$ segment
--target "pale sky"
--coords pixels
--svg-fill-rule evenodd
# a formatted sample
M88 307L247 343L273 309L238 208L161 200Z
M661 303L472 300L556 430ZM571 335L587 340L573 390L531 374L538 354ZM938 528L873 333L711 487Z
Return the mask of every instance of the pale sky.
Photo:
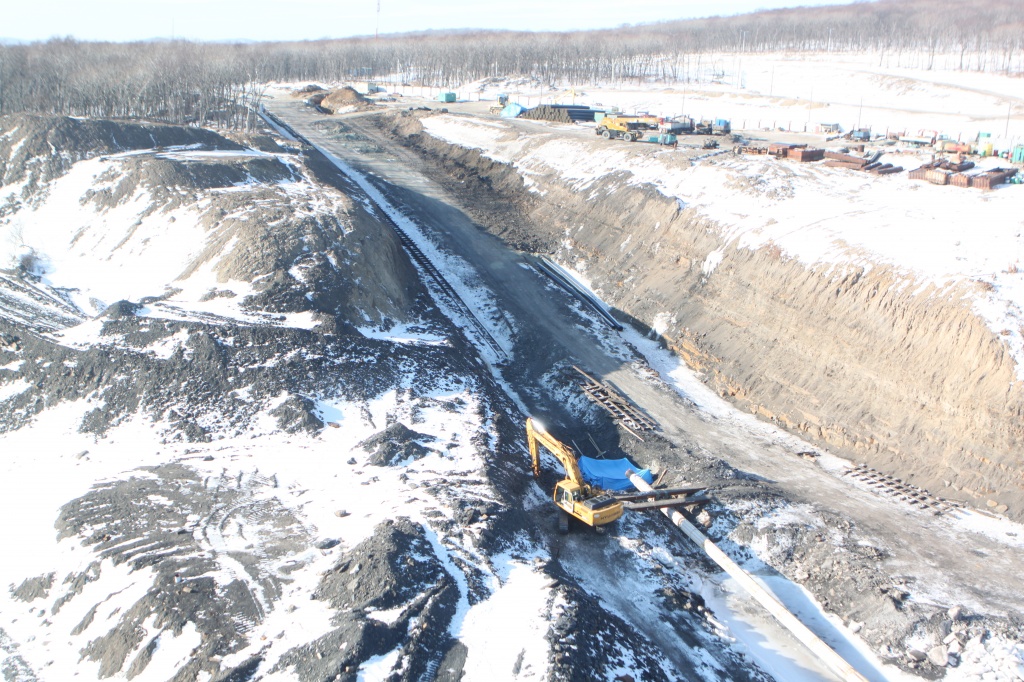
M378 0L0 0L0 39L30 41L69 36L82 40L128 41L172 37L206 41L229 40L298 40L373 35L378 23ZM380 34L437 29L472 28L553 31L602 28L702 16L739 14L760 9L845 3L851 0L718 0L710 2L655 0L412 0L380 0L379 27Z

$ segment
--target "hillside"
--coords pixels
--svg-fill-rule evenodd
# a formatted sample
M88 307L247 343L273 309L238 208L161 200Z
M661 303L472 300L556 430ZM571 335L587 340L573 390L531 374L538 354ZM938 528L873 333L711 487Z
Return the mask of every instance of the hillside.
M663 574L643 527L622 526L646 551L607 559L631 571L652 615L667 608L659 589L688 607L672 621L673 658L657 659L649 637L663 621L611 610L596 595L611 592L614 575L580 577L548 547L552 518L521 451L517 408L448 314L443 314L372 201L316 153L265 135L227 137L186 128L17 116L0 120L6 162L3 269L0 274L0 492L6 515L0 573L0 662L6 679L16 682L86 678L149 680L485 679L498 668L519 679L586 679L623 673L653 679L767 679L733 643L719 634L688 576ZM68 150L46 144L70 128L80 132ZM562 652L579 647L586 665Z

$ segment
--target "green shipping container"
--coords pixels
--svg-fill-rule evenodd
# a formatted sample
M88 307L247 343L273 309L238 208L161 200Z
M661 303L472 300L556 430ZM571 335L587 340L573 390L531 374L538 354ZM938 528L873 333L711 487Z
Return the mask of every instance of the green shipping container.
M437 98L437 101L447 103L452 103L456 101L456 93L452 92L446 92L444 93L440 93Z
M1014 147L1012 154L1012 159L1011 159L1013 163L1024 163L1024 145L1018 145Z

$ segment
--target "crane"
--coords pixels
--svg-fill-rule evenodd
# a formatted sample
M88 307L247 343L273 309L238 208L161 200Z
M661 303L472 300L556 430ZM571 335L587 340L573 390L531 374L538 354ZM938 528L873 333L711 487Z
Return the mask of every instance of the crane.
M541 445L550 452L560 461L566 472L566 477L556 484L553 494L554 501L559 510L559 531L564 533L568 532L570 516L600 531L602 526L613 522L622 516L624 509L623 502L586 483L580 470L577 459L571 448L550 435L543 427L531 417L526 420L527 442L531 457L534 476L539 478L540 472L539 449Z

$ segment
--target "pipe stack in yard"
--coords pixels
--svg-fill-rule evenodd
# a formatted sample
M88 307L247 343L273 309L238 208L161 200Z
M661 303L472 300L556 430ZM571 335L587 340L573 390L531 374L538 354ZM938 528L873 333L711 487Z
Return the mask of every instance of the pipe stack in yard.
M680 512L663 506L660 511L674 523L686 536L703 549L708 556L714 561L769 612L775 619L789 631L822 662L845 682L867 682L866 678L794 616L772 593L757 582L708 538ZM632 471L626 471L627 475L636 489L642 492L653 492L654 488Z
M587 106L575 105L539 105L521 113L519 117L534 120L544 120L562 123L595 122L595 115L599 111Z

